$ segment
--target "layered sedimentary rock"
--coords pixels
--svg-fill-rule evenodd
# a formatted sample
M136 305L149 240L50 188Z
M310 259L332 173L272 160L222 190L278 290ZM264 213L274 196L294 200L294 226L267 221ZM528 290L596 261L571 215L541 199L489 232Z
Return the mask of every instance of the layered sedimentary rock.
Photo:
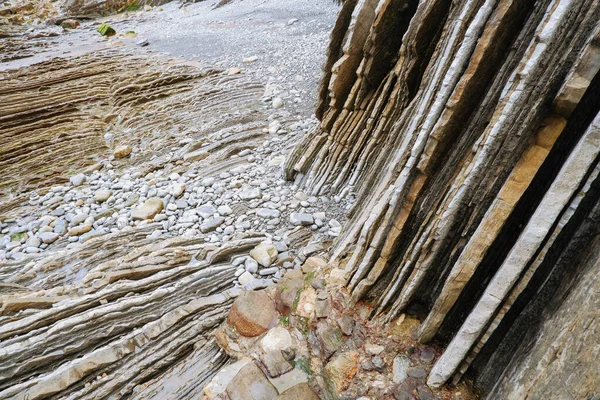
M179 64L160 58L156 59L115 51L103 50L73 58L55 59L17 70L6 71L0 75L3 82L0 92L0 164L4 178L0 183L0 216L16 216L23 212L14 208L27 200L32 189L43 195L52 184L66 183L74 171L94 166L114 145L139 142L141 151L135 162L146 173L167 162L181 160L188 162L201 161L207 175L234 167L242 161L229 158L230 154L261 144L263 122L256 119L257 101L263 90L261 85L245 75L226 75L213 68L193 63ZM173 158L167 151L185 137L188 141ZM233 107L236 115L230 115ZM191 123L200 120L202 124Z
M231 302L241 289L230 286L236 268L229 263L232 256L249 250L263 239L259 236L242 239L220 246L205 243L203 238L177 238L160 241L146 238L153 226L148 225L138 229L90 240L81 248L59 251L50 256L29 261L8 263L3 269L2 308L4 316L0 317L0 398L27 399L50 398L54 395L64 398L188 398L200 395L203 383L229 360L216 345L211 332L225 319ZM49 300L44 304L32 304L27 297Z
M390 320L407 310L423 317L418 336L422 342L437 340L448 346L429 374L428 383L435 388L469 374L490 398L565 397L558 375L573 398L591 397L600 391L600 378L592 356L569 346L572 329L586 348L598 347L597 300L578 301L598 281L594 273L598 251L585 250L598 232L598 180L600 144L600 24L599 1L427 0L346 1L332 34L317 109L320 127L305 137L285 163L286 176L316 195L326 193L357 198L332 255L344 265L353 301L368 300ZM513 386L508 381L519 378L521 384Z

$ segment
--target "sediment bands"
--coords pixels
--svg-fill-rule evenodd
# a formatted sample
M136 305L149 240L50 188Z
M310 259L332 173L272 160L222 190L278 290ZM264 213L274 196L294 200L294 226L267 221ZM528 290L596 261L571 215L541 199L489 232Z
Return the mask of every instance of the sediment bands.
M502 393L503 398L589 397L598 392L600 379L593 356L580 349L554 359L549 354L569 347L562 331L599 306L597 297L577 308L573 299L589 290L590 280L597 282L598 249L592 240L597 233L598 176L600 145L600 75L600 3L594 0L504 0L458 1L367 0L345 2L333 32L317 112L322 124L295 147L285 166L286 176L313 193L355 194L357 200L334 250L333 259L343 263L354 302L367 299L390 320L408 310L424 316L419 333L420 341L440 340L448 345L427 379L430 386L439 386L469 373L491 398ZM598 348L600 319L592 318L577 334L586 340L585 349ZM536 333L545 337L531 352L526 344ZM563 381L579 382L566 389L549 377L561 375ZM570 297L553 298L566 287L571 287ZM562 326L549 323L559 318Z
M213 68L193 63L176 63L165 58L134 55L125 52L104 50L73 58L55 59L28 67L2 73L0 113L0 167L4 178L0 183L0 217L19 216L18 206L27 201L26 194L35 189L42 195L52 184L64 184L75 171L91 168L110 153L112 147L121 143L138 143L144 152L134 162L147 173L167 162L205 160L208 173L233 167L229 155L236 149L247 148L259 142L263 135L260 124L252 117L256 112L256 100L263 92L262 86L247 76L222 74ZM168 154L169 148L187 136L193 139L174 156ZM214 142L199 149L210 135ZM236 110L236 115L231 116L231 110ZM201 125L191 121L203 121Z
M241 290L232 286L235 269L229 262L234 255L250 250L265 238L258 236L235 240L220 246L205 243L204 238L176 238L159 241L144 238L154 229L150 225L135 230L91 239L85 249L58 251L51 256L24 263L16 262L6 266L15 272L6 281L2 296L3 310L6 314L0 325L0 398L27 399L50 398L54 395L71 399L132 398L188 398L201 395L203 384L229 360L213 341L213 330L223 321L234 298ZM16 310L27 310L15 315Z

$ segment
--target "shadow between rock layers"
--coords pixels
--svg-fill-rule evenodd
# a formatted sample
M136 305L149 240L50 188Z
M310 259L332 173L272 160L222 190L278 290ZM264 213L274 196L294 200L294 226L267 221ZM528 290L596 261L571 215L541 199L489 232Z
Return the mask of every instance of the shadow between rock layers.
M316 113L322 124L297 146L285 165L286 176L315 195L328 193L358 198L335 248L332 260L343 262L354 303L364 298L374 303L376 312L386 314L389 320L407 310L423 315L419 339L424 342L436 339L448 344L429 376L428 383L436 387L470 374L491 398L546 398L589 398L600 393L600 378L595 359L585 349L598 348L599 318L590 318L584 327L576 321L599 306L592 300L579 306L548 297L559 288L571 285L572 299L587 291L590 280L599 280L592 272L599 253L581 254L595 234L600 138L600 105L597 98L600 88L600 5L598 1L464 0L460 1L365 0L345 2L332 35ZM569 325L584 342L583 348L567 350L566 336L555 333ZM534 341L536 331L549 339ZM519 383L509 382L508 376L519 377ZM560 375L564 385L549 377ZM569 264L572 274L560 273ZM547 323L555 318L561 325ZM551 308L563 314L553 316Z

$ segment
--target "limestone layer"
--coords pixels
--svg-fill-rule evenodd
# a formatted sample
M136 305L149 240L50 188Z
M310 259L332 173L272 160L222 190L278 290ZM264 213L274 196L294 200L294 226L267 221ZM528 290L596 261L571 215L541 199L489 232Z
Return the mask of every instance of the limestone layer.
M591 397L600 390L600 377L593 358L575 351L548 362L548 352L559 347L560 338L539 340L531 355L525 341L541 329L554 338L551 325L543 321L560 320L559 330L572 323L588 349L598 345L598 318L581 327L576 320L599 305L592 299L570 317L564 315L566 305L548 296L571 284L574 300L590 283L573 283L574 278L592 269L599 254L582 251L597 233L596 218L600 138L599 92L600 88L600 3L593 0L454 0L362 0L345 2L333 31L316 112L322 123L298 144L285 164L285 175L315 195L328 193L357 199L334 249L333 260L345 265L347 284L354 302L365 299L375 304L375 313L385 313L389 321L407 310L423 317L418 337L423 343L436 339L448 345L427 379L432 387L456 381L467 372L491 398L513 398L566 397L556 380L547 377L562 375L562 381L579 382L570 394L574 398ZM522 387L505 385L508 376L523 377ZM541 370L540 377L525 369ZM575 273L564 273L567 264Z

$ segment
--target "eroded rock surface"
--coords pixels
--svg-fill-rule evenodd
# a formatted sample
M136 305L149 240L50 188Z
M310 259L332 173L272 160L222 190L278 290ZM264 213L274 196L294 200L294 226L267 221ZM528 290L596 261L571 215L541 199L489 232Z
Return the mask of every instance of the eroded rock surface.
M320 125L297 146L285 164L286 176L314 195L329 193L340 198L356 198L350 217L334 247L332 262L342 264L353 305L364 299L375 305L373 313L392 321L408 309L425 316L418 333L420 342L439 341L448 346L427 377L431 388L458 382L465 372L494 399L493 385L501 388L503 398L518 398L534 392L555 398L569 397L558 379L541 378L563 373L577 386L570 398L600 392L595 365L574 351L557 363L545 361L557 344L540 340L530 354L524 337L532 338L539 328L552 337L578 320L579 309L553 330L544 323L549 302L550 293L572 282L560 272L568 264L582 273L588 263L581 252L597 233L588 221L596 221L598 156L600 57L599 3L592 1L388 1L346 1L333 31L317 109ZM587 338L584 347L596 346L590 335L599 324L592 322L577 333ZM511 389L509 376L523 378L520 384ZM531 375L532 365L542 366L539 378ZM571 289L578 293L587 289L582 282ZM569 368L580 361L579 373Z

